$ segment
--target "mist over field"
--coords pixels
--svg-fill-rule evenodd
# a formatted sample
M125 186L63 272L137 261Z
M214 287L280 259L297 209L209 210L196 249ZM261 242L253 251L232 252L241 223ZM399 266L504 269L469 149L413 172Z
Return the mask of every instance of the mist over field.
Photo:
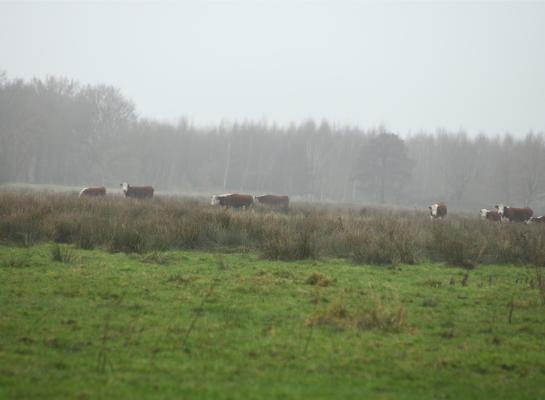
M497 203L528 205L541 209L545 200L545 143L542 132L530 133L520 139L509 135L491 137L483 135L472 137L463 131L424 132L404 137L391 133L384 127L366 129L311 120L286 126L251 121L207 127L197 127L182 119L176 124L163 123L138 117L133 103L116 88L104 85L86 86L63 79L23 81L4 77L0 82L0 182L76 186L102 185L112 188L123 182L152 185L159 191L204 194L233 191L255 193L271 192L292 195L298 200L391 205L420 208L439 200L447 202L452 207L475 212L482 207L490 208Z
M423 208L436 201L446 201L452 208L471 212L500 203L531 206L539 212L545 211L545 143L543 138L545 93L545 5L537 3L459 3L279 2L264 4L241 2L128 3L1 3L0 11L0 183L50 184L77 187L96 185L118 188L121 182L154 186L157 191L207 195L226 192L272 193L287 194L299 200Z

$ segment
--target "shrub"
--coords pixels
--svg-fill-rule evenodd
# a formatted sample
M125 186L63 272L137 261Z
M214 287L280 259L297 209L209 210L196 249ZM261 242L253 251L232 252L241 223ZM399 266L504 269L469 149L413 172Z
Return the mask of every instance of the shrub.
M288 220L286 225L280 224L279 221L272 221L271 225L264 227L263 237L259 245L259 249L262 257L268 259L291 260L298 260L318 257L318 249L316 237L321 233L319 232L320 222L319 217L313 213L307 213L307 215L301 216L295 216Z
M113 234L108 244L108 250L112 252L141 253L145 251L145 239L143 235L138 231L132 227L128 227L123 225L118 228L114 230Z
M417 261L417 232L406 219L389 218L381 216L370 221L358 232L350 239L353 244L352 259L355 263L388 265L386 264L395 265L400 263L413 264Z
M64 219L60 219L60 220L53 222L54 226L53 241L57 243L74 243L79 236L80 227L79 223L72 221L68 221Z
M431 221L432 227L430 240L427 245L429 253L432 259L439 261L446 261L449 265L471 268L475 267L481 260L487 250L488 242L474 221L456 220L452 221Z

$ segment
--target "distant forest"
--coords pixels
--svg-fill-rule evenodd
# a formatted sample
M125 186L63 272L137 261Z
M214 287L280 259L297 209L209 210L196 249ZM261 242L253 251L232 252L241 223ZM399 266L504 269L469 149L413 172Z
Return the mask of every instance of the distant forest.
M85 86L70 80L55 78L27 81L9 78L0 73L0 183L35 183L77 186L104 185L112 188L124 181L134 184L152 185L159 191L205 194L228 192L268 193L287 194L298 200L368 204L382 204L421 208L432 202L444 201L454 208L474 211L498 203L533 206L539 211L545 204L545 142L543 133L528 133L521 140L509 135L490 137L483 134L472 138L464 132L423 132L403 138L382 127L367 129L311 121L285 126L255 122L224 124L208 128L194 126L182 118L177 124L163 123L139 117L132 102L123 96L117 88L105 85Z

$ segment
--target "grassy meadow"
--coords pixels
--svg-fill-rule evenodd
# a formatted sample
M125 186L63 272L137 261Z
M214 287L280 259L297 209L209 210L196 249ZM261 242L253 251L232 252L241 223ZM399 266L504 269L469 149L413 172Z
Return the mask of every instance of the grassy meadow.
M80 250L68 245L44 244L27 247L0 246L0 398L295 398L458 398L533 399L545 397L545 358L542 347L545 334L545 306L537 282L536 267L484 266L470 271L437 264L401 265L395 267L361 266L337 259L310 260L290 262L262 260L252 253L228 254L193 251L171 251L140 254L111 254L101 250Z
M220 210L195 199L157 198L147 203L120 198L82 199L64 194L0 192L0 398L49 398L53 399L148 398L258 399L341 398L419 399L458 398L530 399L545 398L545 275L545 230L540 226L488 223L474 218L451 216L448 220L431 222L424 212L328 208L296 205L289 210L256 209L249 211Z

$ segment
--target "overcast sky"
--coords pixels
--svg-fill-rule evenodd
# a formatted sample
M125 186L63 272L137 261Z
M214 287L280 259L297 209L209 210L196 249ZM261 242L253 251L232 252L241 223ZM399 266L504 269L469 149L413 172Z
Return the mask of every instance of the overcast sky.
M139 115L174 122L183 116L199 125L247 119L281 123L298 122L310 118L357 125L366 128L381 124L401 134L442 127L453 130L461 128L473 132L524 134L530 130L545 131L545 3L391 2L353 2L332 0L319 2L287 1L252 2L248 1L205 1L129 3L0 3L0 70L5 70L10 78L42 78L48 75L67 77L85 83L104 83L114 85L135 102Z

